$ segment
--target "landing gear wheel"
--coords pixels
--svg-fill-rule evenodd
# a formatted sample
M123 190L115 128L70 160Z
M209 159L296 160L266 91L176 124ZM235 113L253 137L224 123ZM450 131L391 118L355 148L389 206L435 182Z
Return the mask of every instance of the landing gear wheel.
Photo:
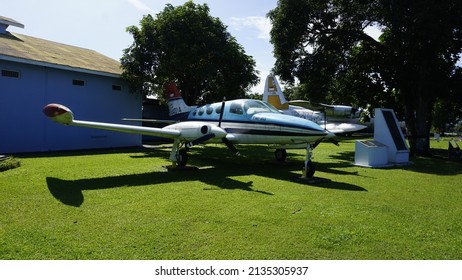
M182 149L178 151L177 158L177 166L180 167L185 167L187 163L188 159L187 151L184 149Z
M306 178L312 178L315 172L315 164L314 166L313 162L309 161L308 162L306 166L306 170L304 171Z
M286 160L287 154L286 150L284 149L276 149L274 154L277 161L282 162L284 162Z

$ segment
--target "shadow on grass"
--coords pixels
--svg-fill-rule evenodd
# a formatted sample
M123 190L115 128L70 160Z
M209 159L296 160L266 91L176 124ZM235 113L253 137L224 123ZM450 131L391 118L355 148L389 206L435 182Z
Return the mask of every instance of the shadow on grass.
M351 165L351 162L354 160L355 156L355 151L344 151L340 152L337 152L333 154L330 154L329 157L338 161L339 163L344 165L347 166Z
M91 190L106 189L122 187L131 187L151 185L161 185L166 183L190 181L201 181L207 184L216 186L221 189L238 189L248 191L256 192L268 195L273 195L270 193L252 189L253 181L243 182L223 176L213 168L199 169L194 171L158 172L152 172L148 173L105 177L101 178L97 178L73 180L66 180L50 177L46 178L47 183L50 193L58 200L67 205L79 207L84 201L84 197L82 191L87 190Z
M366 191L367 193L367 189L364 188L359 186L341 182L331 182L327 183L323 183L314 185L310 185L312 186L327 189L332 189L348 191Z
M132 153L146 151L150 150L150 148L136 146L134 147L107 148L91 149L72 150L56 151L37 152L25 153L19 153L14 156L20 158L37 158L60 157L66 157L79 156L96 155L115 154L119 154ZM160 144L159 147L163 147Z
M430 174L447 176L452 175L462 174L462 160L452 160L448 159L448 151L445 149L431 149L431 156L419 157L410 157L409 160L412 164L401 166L394 166L385 168L390 170L397 169L401 169L408 170L413 172ZM336 174L352 175L351 173L342 171L339 173L333 168L345 168L351 165L355 157L355 151L346 151L329 155L329 157L337 161L334 163L323 164L317 169L325 168L323 171Z
M304 162L292 161L281 163L274 160L272 151L264 147L240 146L239 149L244 156L237 157L220 146L209 146L201 149L194 149L190 151L190 161L193 166L208 166L213 165L213 167L196 169L183 171L169 172L160 171L147 173L74 180L67 180L51 177L46 178L47 183L50 193L58 200L67 205L78 207L85 201L82 191L104 189L153 185L161 185L166 183L190 181L200 181L212 187L204 190L236 189L268 195L274 195L261 190L257 190L252 181L242 182L229 177L234 176L245 176L253 175L289 181L294 174L300 173ZM321 188L354 191L367 191L359 186L338 182L328 182L320 184L310 185ZM140 155L129 155L134 158L151 157L156 158L163 157L168 158L170 151L156 149L141 149L136 152L145 152ZM318 170L329 172L356 175L355 173L333 170L329 171L328 164L319 164Z
M462 166L461 162L453 161L446 158L431 156L433 157L413 157L409 160L414 163L406 166L398 167L394 168L401 168L410 171L418 173L435 174L433 175L448 176L462 174Z

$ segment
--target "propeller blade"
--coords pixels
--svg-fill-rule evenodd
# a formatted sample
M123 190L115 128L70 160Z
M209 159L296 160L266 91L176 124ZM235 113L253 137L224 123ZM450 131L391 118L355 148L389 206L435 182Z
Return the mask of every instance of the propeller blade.
M212 133L203 136L199 138L187 143L186 146L188 148L193 146L196 145L200 144L216 136Z
M339 141L337 136L334 132L333 134L332 132L327 130L328 134L326 138L326 140L332 143L337 146L339 146Z
M237 149L227 138L223 138L222 140L223 142L235 155L240 156L240 152Z
M328 140L332 143L337 146L339 146L339 141L335 138L329 138Z
M222 118L223 118L225 103L226 99L224 96L220 112L219 121L218 127L221 127Z

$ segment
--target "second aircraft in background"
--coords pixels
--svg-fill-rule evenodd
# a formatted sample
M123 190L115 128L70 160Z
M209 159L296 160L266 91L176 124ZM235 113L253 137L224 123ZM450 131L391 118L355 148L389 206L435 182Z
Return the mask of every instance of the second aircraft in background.
M301 100L287 101L284 96L278 82L274 76L268 75L266 79L265 87L263 95L263 101L272 105L285 114L295 116L316 122L330 132L337 134L351 134L362 130L367 127L364 125L358 124L360 111L350 106L340 105L335 105L319 104L318 106L314 106L308 101ZM313 108L321 108L321 110L313 110Z

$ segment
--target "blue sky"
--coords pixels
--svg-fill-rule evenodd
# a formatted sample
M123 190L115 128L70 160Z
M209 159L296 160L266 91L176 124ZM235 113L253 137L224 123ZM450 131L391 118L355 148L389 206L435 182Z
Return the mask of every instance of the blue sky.
M45 39L57 42L91 49L117 60L121 57L124 49L131 45L133 39L130 34L125 31L128 26L134 25L138 26L143 15L150 14L154 15L163 10L167 3L177 6L184 4L186 0L69 0L65 1L59 0L17 0L13 1L2 1L0 15L13 19L25 25L25 28L9 27L8 31ZM266 14L277 5L277 0L228 0L202 1L196 0L195 3L200 4L207 3L210 9L211 16L220 18L223 23L228 26L228 30L244 48L245 52L255 58L257 71L259 70L262 83L251 91L262 93L265 79L274 64L273 48L269 41L270 21L266 18Z

